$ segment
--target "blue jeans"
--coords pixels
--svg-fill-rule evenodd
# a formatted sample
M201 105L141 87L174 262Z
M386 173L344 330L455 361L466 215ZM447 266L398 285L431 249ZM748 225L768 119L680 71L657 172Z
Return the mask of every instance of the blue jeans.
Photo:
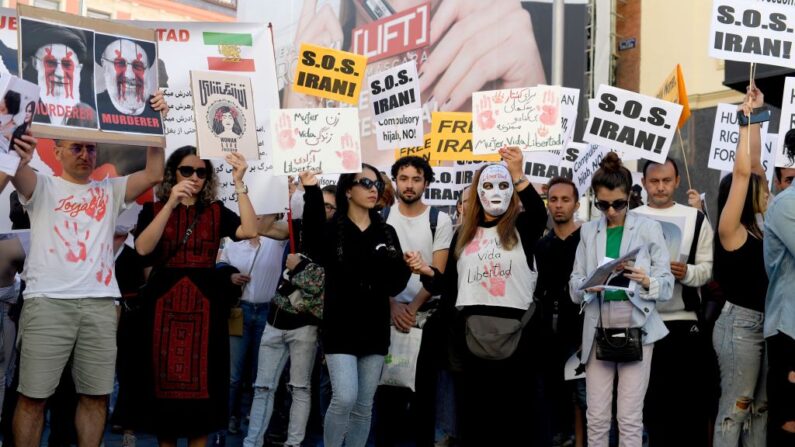
M715 428L713 446L718 447L738 447L741 436L744 447L762 447L766 446L767 411L765 341L763 337L764 314L726 302L713 330L713 344L718 357L721 379L721 394Z
M257 362L260 342L264 330L266 326L270 303L253 304L242 300L240 306L243 311L243 336L230 336L230 360L231 361L229 403L230 415L238 417L240 413L241 382L247 365L250 365L251 378L253 379L257 370Z
M292 330L281 330L269 325L264 331L259 350L259 366L254 388L254 396L250 416L248 432L243 444L246 447L262 446L269 422L273 412L274 397L278 382L289 356L290 362L290 376L289 387L292 397L289 420L288 435L285 446L299 446L304 439L311 406L311 377L316 353L318 326L306 326Z
M373 400L380 378L381 372L384 362L384 356L374 355L359 357L347 354L326 354L326 360L330 375L332 387L332 400L325 417L324 430L324 447L341 447L345 441L345 447L362 447L366 444L369 432L372 415Z

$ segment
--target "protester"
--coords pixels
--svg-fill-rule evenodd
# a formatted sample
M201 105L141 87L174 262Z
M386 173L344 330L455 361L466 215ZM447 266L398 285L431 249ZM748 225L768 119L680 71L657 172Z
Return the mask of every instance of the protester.
M24 295L25 301L20 322L20 395L15 412L14 429L15 444L22 446L38 446L43 425L46 400L55 390L67 361L73 357L72 368L79 400L75 422L80 444L97 445L101 442L106 415L107 399L113 388L116 351L116 313L114 301L120 294L113 270L112 238L117 216L126 205L162 179L163 148L148 148L146 169L121 178L110 178L97 182L90 179L96 163L96 147L94 143L64 140L56 140L55 155L63 167L62 177L57 178L37 173L26 165L21 165L12 181L31 218L31 244L23 275L27 285ZM37 140L24 135L15 145L31 156ZM168 109L162 95L158 93L151 101L153 109L166 113Z
M648 161L644 164L642 181L648 197L648 205L637 208L635 212L656 220L680 236L672 238L676 246L669 246L670 268L676 280L671 300L657 304L657 310L669 332L667 336L655 344L648 391L644 408L644 418L651 443L656 446L673 446L691 443L695 445L707 445L709 420L707 409L708 402L703 391L706 385L708 365L707 360L712 356L708 338L699 323L698 313L701 309L700 288L711 279L714 233L704 214L694 208L675 203L673 197L681 182L677 163L668 157L663 164ZM682 404L680 395L691 396L686 406ZM670 430L671 424L677 424L677 430ZM683 226L672 223L682 220Z
M321 338L330 375L333 393L331 403L325 416L324 445L328 447L346 446L357 447L365 445L370 428L373 398L390 341L389 319L389 297L396 295L406 287L410 272L403 260L403 254L395 230L385 223L374 208L384 190L384 185L379 172L370 165L362 164L362 173L341 175L337 184L337 212L331 221L326 222L322 197L314 175L305 172L300 177L306 192L303 219L303 236L304 252L325 269L326 284Z
M762 228L756 218L764 213L767 197L765 176L761 161L761 125L757 123L740 127L733 172L725 177L720 183L718 199L718 231L715 239L714 276L724 294L726 302L714 326L713 341L720 368L721 392L713 439L714 447L734 447L741 444L746 447L766 446L767 400L764 383L765 357L763 330L765 299L768 283L764 262ZM751 88L740 108L743 113L750 115L751 109L764 105L763 95L757 88Z
M633 212L627 212L632 185L632 176L615 153L609 152L600 163L600 168L594 173L591 184L596 196L595 206L603 213L603 218L583 224L570 283L571 300L585 308L582 342L581 361L586 366L588 445L592 447L607 447L612 415L614 380L618 376L616 403L620 444L628 446L642 446L644 396L647 390L654 343L666 336L667 330L656 309L657 304L670 300L674 281L660 224ZM597 338L605 333L607 328L642 328L642 346L636 354L640 354L640 360L621 362L597 358ZM603 285L580 290L583 283L602 264L604 257L616 259L636 248L640 249L634 261L618 267L617 274L618 283L629 290L605 290ZM623 341L631 335L625 332Z
M151 401L145 430L156 433L160 446L176 446L177 438L187 437L191 446L205 444L208 434L227 427L228 417L229 365L228 311L236 296L230 276L234 268L216 269L215 263L221 239L228 236L234 240L249 239L257 235L257 221L242 178L249 167L241 154L235 153L227 155L226 161L231 165L240 217L217 200L217 179L211 161L198 158L195 146L186 146L173 151L166 164L163 183L157 190L158 203L147 203L139 215L135 245L139 254L146 257L145 264L153 267L143 293L150 321L141 343L150 346L148 375Z
M546 390L548 406L552 408L552 428L556 439L562 444L570 434L575 434L576 444L582 446L585 440L585 380L564 381L564 367L568 359L580 349L583 323L578 306L571 302L568 284L573 267L576 251L580 241L580 225L574 218L579 206L579 192L573 181L560 177L554 177L547 184L547 208L552 221L552 230L539 240L535 248L535 254L539 277L535 295L543 304L545 330L552 335L550 340L552 357L547 366Z
M461 440L464 445L515 445L518 441L528 445L549 445L549 436L541 406L542 398L542 365L546 359L541 339L540 311L534 313L519 335L518 348L501 360L478 357L465 343L467 320L479 320L483 316L522 320L528 309L536 310L533 295L538 274L532 269L534 248L544 229L547 219L543 201L523 173L523 157L518 147L500 149L505 164L489 164L478 170L473 180L479 200L471 200L462 225L454 236L444 273L427 265L421 255L415 252L408 255L407 260L413 271L423 275L423 286L432 293L441 293L444 322L451 332L451 359L462 378L458 413L461 419ZM525 208L520 210L520 199Z
M775 446L795 445L795 302L791 293L795 286L795 212L795 188L788 186L774 198L767 212L765 222L764 252L765 264L769 278L769 288L766 296L764 329L769 365L767 380L768 410L768 426L767 439L768 445ZM789 158L795 159L795 130L789 130L785 139L785 149ZM784 173L790 184L793 173Z
M17 353L15 345L17 330L17 325L11 318L10 312L17 302L22 288L22 282L18 274L22 272L25 259L25 252L19 238L13 235L7 235L0 238L0 409L2 409L5 397L6 387L10 384L16 364Z

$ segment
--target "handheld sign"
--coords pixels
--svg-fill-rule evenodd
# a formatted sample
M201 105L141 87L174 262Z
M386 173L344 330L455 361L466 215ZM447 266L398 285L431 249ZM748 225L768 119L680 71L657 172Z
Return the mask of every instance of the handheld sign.
M737 144L739 137L739 131L737 113L737 106L730 104L718 104L713 131L712 141L708 158L708 168L723 171L732 171L735 159ZM765 122L761 124L762 133L761 137L763 148L766 143L766 139L769 122Z
M377 118L398 112L421 108L417 69L415 61L411 61L370 76L368 80L371 96L371 101L373 112L373 117Z
M414 156L421 157L433 165L439 163L431 159L431 136L425 134L423 144L422 146L407 147L396 149L394 153L395 161L405 156Z
M472 113L466 112L433 112L432 116L431 137L431 159L436 160L489 161L500 161L500 154L484 155L474 155L472 149Z
M599 164L604 156L610 151L608 149L595 145L579 143L571 143L572 146L578 149L579 153L579 157L574 161L573 168L573 180L582 195L590 188L593 175L599 168Z
M759 63L794 68L795 64L792 53L795 36L795 11L790 6L759 1L737 0L713 0L709 55L714 58L753 63Z
M423 132L422 109L415 109L389 114L375 119L375 129L377 148L379 150L393 150L401 147L418 146L424 143Z
M293 175L306 170L321 171L327 174L361 172L361 165L358 108L329 108L325 109L271 109L271 115L274 174L279 175Z
M530 182L533 183L546 184L552 177L563 177L571 180L573 176L573 157L568 156L549 151L537 151L525 154L524 172ZM570 147L566 152L578 152L577 147ZM567 159L572 158L572 161Z
M303 93L354 105L358 104L363 79L365 72L367 58L353 53L302 43L300 48L294 80L293 90L298 93Z
M665 161L683 106L625 90L605 85L600 85L595 100L595 107L591 108L590 116L583 139L590 143L621 150L629 155L633 155L660 163Z
M423 203L432 206L455 206L458 199L464 188L471 185L475 173L482 165L482 163L463 162L459 162L451 167L434 167L433 170L437 179L426 188L423 197Z
M785 80L779 126L779 131L775 151L776 155L775 160L775 166L789 168L795 166L795 159L790 159L787 155L784 145L786 133L791 129L795 128L795 77L787 77Z

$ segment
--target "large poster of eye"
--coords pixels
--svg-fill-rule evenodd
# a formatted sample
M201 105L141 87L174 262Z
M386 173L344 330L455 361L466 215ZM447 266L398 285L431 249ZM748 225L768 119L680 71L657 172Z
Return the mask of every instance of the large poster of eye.
M157 47L154 41L137 40L120 36L95 33L94 47L95 79L96 103L100 129L110 131L133 132L163 135L161 114L148 105L158 88L157 75Z

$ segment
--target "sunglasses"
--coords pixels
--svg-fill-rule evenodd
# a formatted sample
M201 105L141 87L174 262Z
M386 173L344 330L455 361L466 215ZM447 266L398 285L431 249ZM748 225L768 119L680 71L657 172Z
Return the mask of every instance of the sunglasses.
M203 167L197 168L190 166L179 166L176 170L184 177L191 177L195 173L198 179L205 179L207 174L207 169Z
M372 180L368 178L364 177L357 180L353 181L352 185L358 185L362 187L367 190L368 190L374 187L380 192L384 191L385 186L384 182L380 180Z
M88 144L73 144L68 147L68 149L74 156L78 156L85 150L90 157L96 155L96 146Z
M337 208L333 205L329 203L326 203L324 204L326 211L335 211L336 209Z
M595 201L595 207L599 210L605 212L612 207L616 211L620 211L627 207L629 201L625 199L621 199L611 202L600 200Z

